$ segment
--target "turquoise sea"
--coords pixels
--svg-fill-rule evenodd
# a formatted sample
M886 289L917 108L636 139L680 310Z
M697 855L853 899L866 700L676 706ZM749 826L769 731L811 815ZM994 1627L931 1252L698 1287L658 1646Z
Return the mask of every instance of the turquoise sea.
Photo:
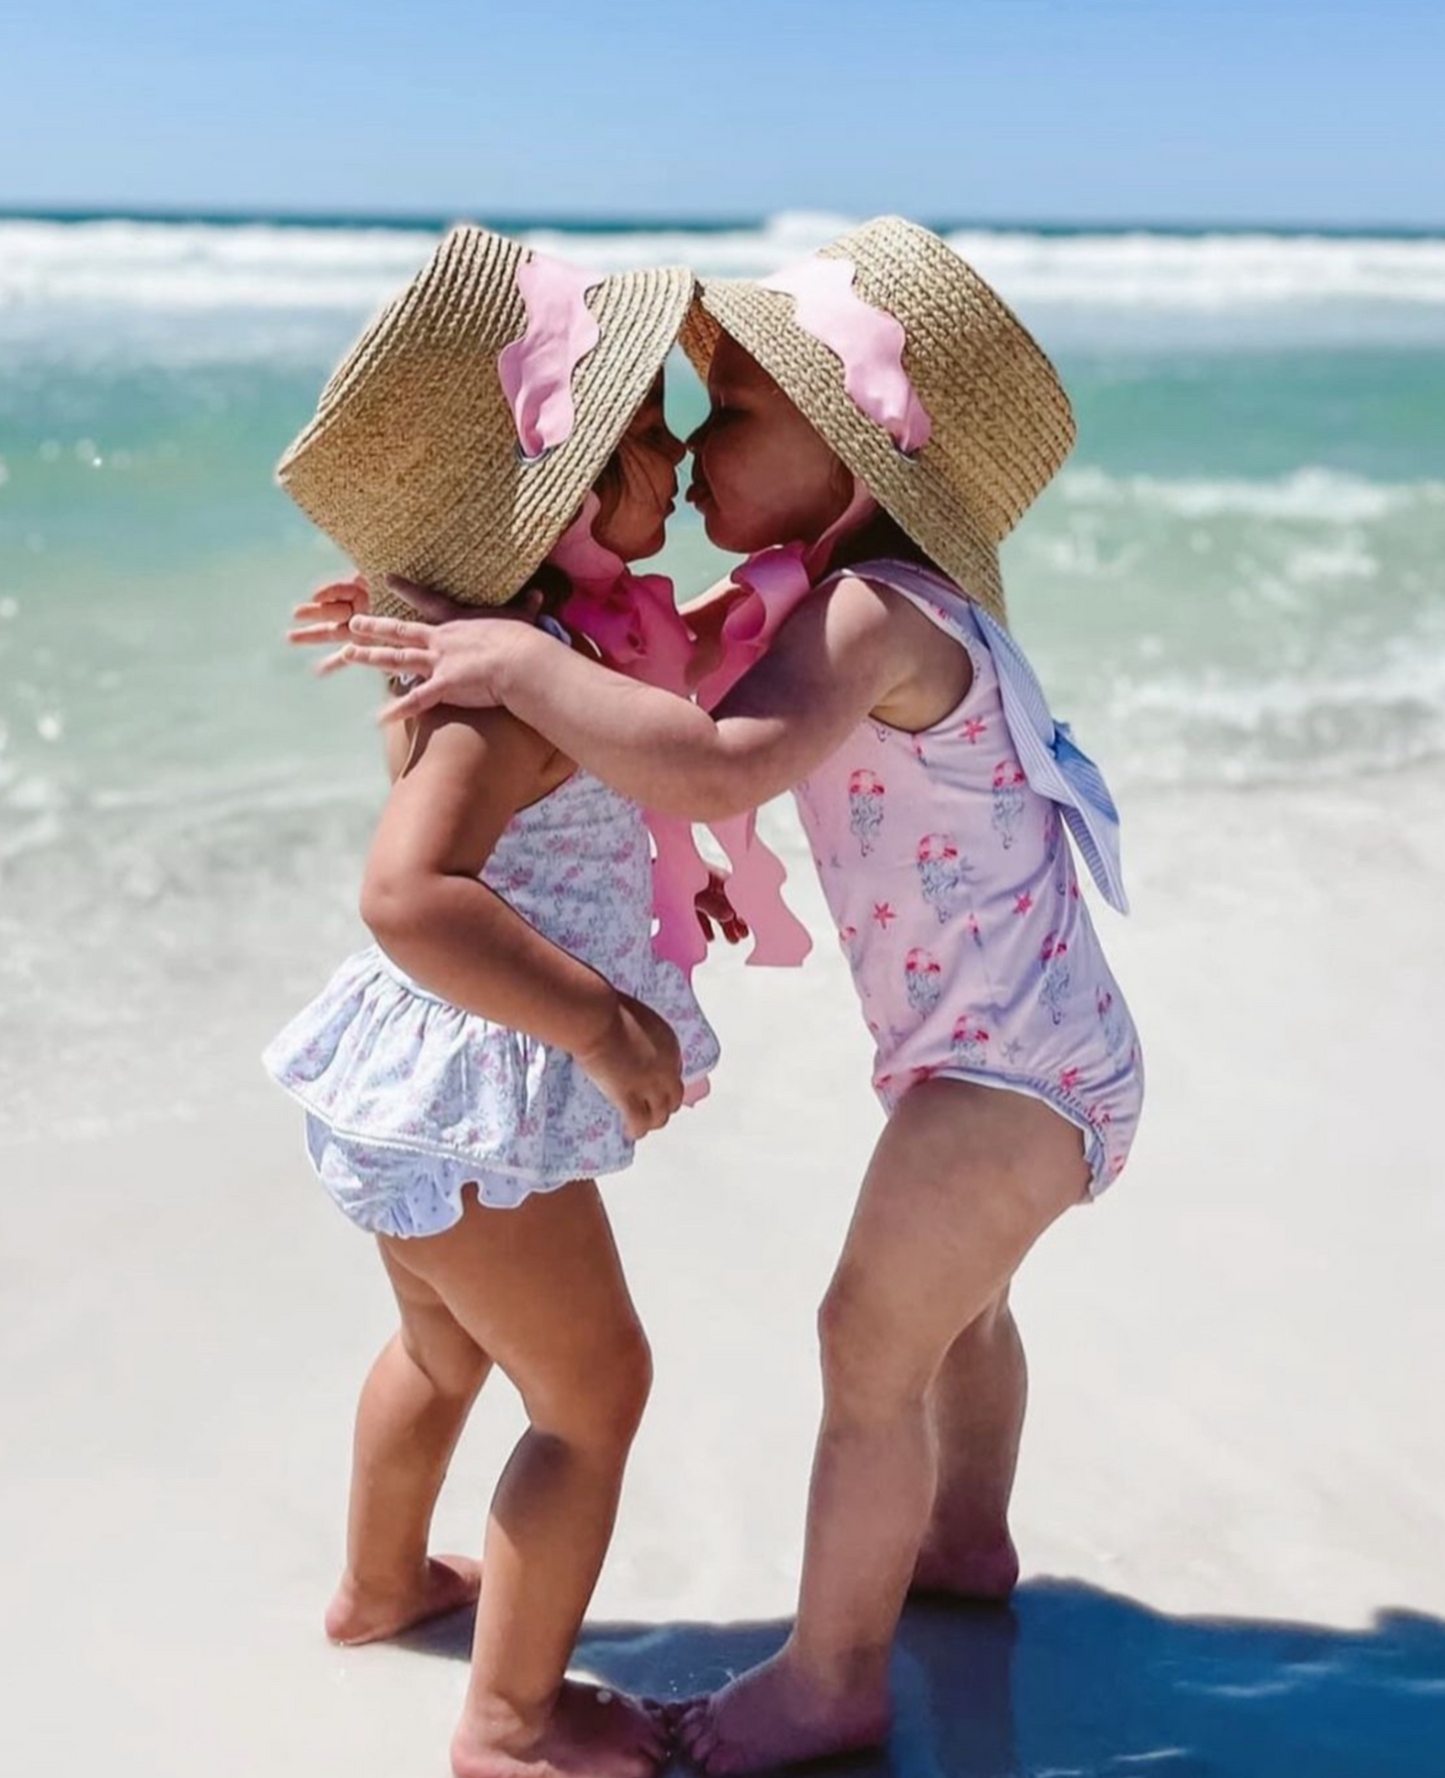
M279 641L290 605L338 562L270 481L273 461L307 415L326 370L369 313L427 254L442 222L15 217L0 217L0 1135L108 1126L144 1105L184 1109L205 1071L209 1033L262 974L309 986L350 923L356 868L380 790L369 683L315 684ZM1021 313L1062 368L1080 418L1078 451L1004 554L1015 623L1056 700L1109 770L1130 819L1145 818L1152 798L1221 788L1286 808L1290 785L1404 773L1445 753L1445 236L1018 229L958 230L953 240ZM681 259L709 272L762 272L812 249L847 219L789 214L739 228L518 228L539 245L604 269ZM684 510L662 563L690 591L720 565ZM701 390L679 359L670 395L683 426L701 414ZM89 1081L59 1108L53 1083Z

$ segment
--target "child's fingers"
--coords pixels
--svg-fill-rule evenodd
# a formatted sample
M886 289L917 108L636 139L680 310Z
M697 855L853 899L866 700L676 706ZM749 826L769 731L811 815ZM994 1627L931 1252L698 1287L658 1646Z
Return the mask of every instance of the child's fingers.
M424 647L430 643L434 634L432 626L419 622L357 612L350 620L349 627L352 637L369 643L408 647Z
M296 608L292 615L293 624L297 626L320 624L335 628L344 628L354 613L350 605L306 604Z
M342 670L349 664L345 650L343 647L321 661L312 669L318 678L329 677Z
M369 609L369 593L363 582L350 581L329 584L314 590L307 601L295 608L293 615L298 619L317 614L335 614L339 608L352 612Z
M339 652L346 664L370 666L403 676L424 676L430 673L434 665L432 657L428 651L398 647L363 646L349 640Z
M664 1128L681 1102L682 1091L680 1077L675 1098L670 1091L666 1099L659 1095L647 1095L636 1102L634 1112L635 1128L632 1132L634 1140L639 1140L645 1135Z
M442 700L442 694L435 681L424 680L407 693L383 705L376 717L378 724L387 725L400 721L418 718Z
M301 645L312 645L326 643L342 644L348 639L349 633L345 620L338 622L326 622L295 628L287 632L287 643Z

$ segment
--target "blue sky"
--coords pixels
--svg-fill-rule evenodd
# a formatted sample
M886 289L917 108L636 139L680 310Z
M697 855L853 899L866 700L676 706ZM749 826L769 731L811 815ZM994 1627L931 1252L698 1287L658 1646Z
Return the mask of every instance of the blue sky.
M117 0L50 5L7 8L0 55L0 203L579 216L743 216L810 208L861 214L896 208L931 220L1113 220L1445 224L1445 5L1436 0L1381 0L1372 7L1311 0L724 0L724 4L486 0L470 5L326 0Z

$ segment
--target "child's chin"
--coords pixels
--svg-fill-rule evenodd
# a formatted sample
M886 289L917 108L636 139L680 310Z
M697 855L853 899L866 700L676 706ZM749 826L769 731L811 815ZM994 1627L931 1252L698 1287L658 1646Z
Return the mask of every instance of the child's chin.
M714 504L709 503L703 511L703 527L708 540L716 547L733 553L748 554L755 547L740 528L729 523L726 515L720 512Z

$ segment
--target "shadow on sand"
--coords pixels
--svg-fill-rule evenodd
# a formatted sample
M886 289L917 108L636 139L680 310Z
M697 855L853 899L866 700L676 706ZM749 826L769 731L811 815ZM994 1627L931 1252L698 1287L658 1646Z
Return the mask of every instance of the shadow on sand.
M1022 1587L1009 1608L977 1609L939 1603L912 1603L899 1636L894 1671L899 1716L888 1749L874 1756L835 1760L811 1769L838 1778L1304 1778L1441 1778L1445 1773L1445 1622L1402 1611L1383 1611L1370 1629L1353 1631L1244 1619L1168 1617L1127 1599L1075 1583L1044 1581ZM619 1688L669 1699L711 1689L774 1651L784 1639L786 1624L589 1625L575 1665ZM459 1614L408 1639L413 1648L463 1658L469 1653L469 1616Z

